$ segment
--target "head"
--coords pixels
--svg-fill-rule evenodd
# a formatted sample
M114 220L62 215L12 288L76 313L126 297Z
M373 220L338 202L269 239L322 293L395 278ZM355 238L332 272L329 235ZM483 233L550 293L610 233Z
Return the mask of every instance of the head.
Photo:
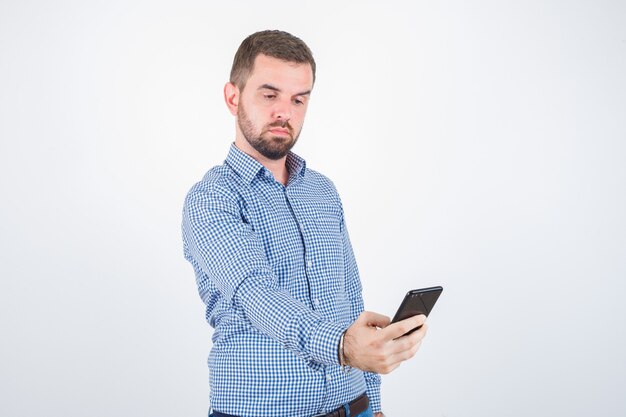
M230 112L237 117L237 134L235 142L240 148L255 157L260 156L273 160L283 159L296 142L302 127L315 77L315 62L309 49L301 40L285 32L277 31L263 31L251 35L243 41L236 54L233 64L230 81L224 88L225 99Z
M239 47L235 55L230 75L230 82L235 85L241 90L243 90L249 77L253 71L256 57L261 54L270 57L287 62L301 64L309 64L311 68L314 82L316 69L316 64L311 51L305 43L300 39L286 32L275 30L267 30L254 33L246 38Z

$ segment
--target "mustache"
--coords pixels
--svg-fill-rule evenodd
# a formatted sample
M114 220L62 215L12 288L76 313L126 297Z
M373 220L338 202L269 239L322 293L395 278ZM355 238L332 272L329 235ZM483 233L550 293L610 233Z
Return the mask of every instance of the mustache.
M275 127L283 128L287 128L291 134L292 132L293 134L293 129L290 124L288 120L280 121L282 120L278 120L276 121L271 123L267 125L268 129L266 130L268 130Z

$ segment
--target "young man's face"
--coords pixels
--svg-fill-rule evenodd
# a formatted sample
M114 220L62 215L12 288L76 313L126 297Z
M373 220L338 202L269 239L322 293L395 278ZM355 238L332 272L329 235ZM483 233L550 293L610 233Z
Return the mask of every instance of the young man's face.
M240 94L237 111L237 135L242 136L254 150L268 159L277 160L283 158L295 144L302 128L313 83L313 77L311 65L287 62L260 54L255 60L253 71Z

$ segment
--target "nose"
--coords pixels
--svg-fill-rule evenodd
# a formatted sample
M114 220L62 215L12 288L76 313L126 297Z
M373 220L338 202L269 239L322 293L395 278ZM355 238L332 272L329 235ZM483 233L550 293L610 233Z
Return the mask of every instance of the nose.
M273 109L273 115L272 113L273 119L286 121L290 120L291 116L291 102L287 100L281 100L276 102L276 104Z

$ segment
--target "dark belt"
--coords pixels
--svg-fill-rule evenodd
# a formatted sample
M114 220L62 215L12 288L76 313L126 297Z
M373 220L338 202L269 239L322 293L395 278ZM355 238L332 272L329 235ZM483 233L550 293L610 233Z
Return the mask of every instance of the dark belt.
M349 403L348 405L350 413L350 417L354 417L363 412L366 411L369 406L369 399L366 394L363 394L357 398ZM319 414L312 417L347 417L346 411L344 406L340 406L335 410L326 414Z
M369 399L366 394L363 394L357 398L349 403L348 405L350 412L350 417L355 417L359 414L363 412L368 409L369 403ZM340 407L333 411L329 413L325 414L318 414L312 417L347 417L344 406L340 406ZM213 415L216 417L236 417L229 414L220 413L213 410Z

